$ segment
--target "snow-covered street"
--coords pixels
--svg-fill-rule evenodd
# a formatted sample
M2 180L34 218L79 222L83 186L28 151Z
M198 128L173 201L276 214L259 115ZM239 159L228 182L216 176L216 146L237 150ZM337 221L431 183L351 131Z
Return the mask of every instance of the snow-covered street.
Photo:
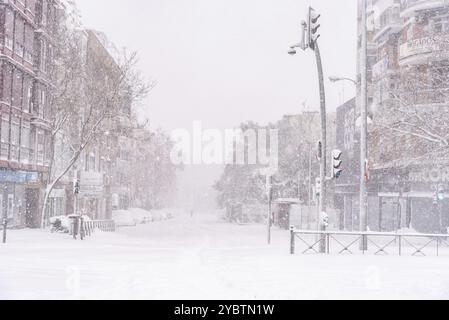
M216 216L203 214L192 219L187 215L167 221L121 229L115 234L98 233L84 242L72 240L68 235L52 234L40 231L9 231L9 244L0 246L0 299L243 299L384 299L397 298L416 299L449 298L449 261L448 257L345 256L289 255L288 232L278 230L273 233L274 243L270 248L265 243L265 227L230 225L220 221Z

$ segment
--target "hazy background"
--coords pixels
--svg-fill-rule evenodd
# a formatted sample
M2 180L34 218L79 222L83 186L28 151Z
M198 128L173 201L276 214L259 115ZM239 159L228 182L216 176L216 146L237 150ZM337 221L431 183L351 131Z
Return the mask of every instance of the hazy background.
M148 99L145 115L151 122L153 129L160 127L167 131L177 128L191 129L193 120L201 120L205 128L232 128L247 120L252 120L263 124L281 119L284 114L298 113L304 100L313 108L317 108L319 103L316 67L313 52L308 51L292 57L287 54L288 47L300 41L300 21L306 17L309 4L321 13L322 35L320 42L326 79L331 75L355 77L356 63L356 0L318 0L312 1L286 0L76 0L86 26L103 32L119 47L125 47L139 52L141 69L146 77L156 79L159 83ZM197 166L188 168L180 177L179 193L181 201L212 204L215 198L209 187L222 171L220 167ZM333 110L354 94L354 87L349 83L332 84L327 81L328 110Z

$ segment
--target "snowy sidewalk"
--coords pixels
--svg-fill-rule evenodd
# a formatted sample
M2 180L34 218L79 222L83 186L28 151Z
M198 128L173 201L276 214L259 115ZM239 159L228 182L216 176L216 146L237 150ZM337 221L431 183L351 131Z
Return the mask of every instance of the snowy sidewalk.
M186 215L173 220L120 229L115 234L96 233L85 241L75 241L66 235L31 230L9 231L8 244L0 246L0 299L328 299L432 299L449 298L449 257L351 256L289 255L289 232L276 230L273 234L273 246L266 246L265 226L240 226L227 224L212 215L197 215L192 219Z

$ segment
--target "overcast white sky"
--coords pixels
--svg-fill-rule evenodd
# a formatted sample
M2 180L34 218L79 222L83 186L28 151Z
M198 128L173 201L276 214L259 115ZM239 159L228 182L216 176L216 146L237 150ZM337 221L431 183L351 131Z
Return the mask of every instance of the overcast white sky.
M303 101L307 101L313 108L319 105L316 67L313 52L309 51L292 57L287 54L288 46L300 41L300 21L306 17L307 7L311 5L322 14L321 47L326 78L331 75L355 77L356 63L356 0L318 0L312 1L290 0L76 0L86 26L102 31L119 47L125 47L139 52L141 69L147 77L155 79L160 83L148 99L146 114L154 127L161 127L168 131L177 128L191 129L193 120L202 120L204 128L232 128L249 119L263 124L281 119L284 114L298 113ZM354 92L351 83L330 84L327 80L328 109L333 110ZM190 172L186 186L192 188L191 180L199 181L198 171L213 170L213 174L205 174L204 185L210 185L217 174L217 170L202 167Z
M326 75L343 75L354 77L356 52L356 0L318 0L312 1L288 0L76 0L86 26L103 31L118 47L126 47L139 52L141 68L145 75L157 79L159 84L148 100L148 116L154 125L169 130L173 128L191 128L193 120L202 120L207 127L231 128L246 120L253 120L263 123L280 119L283 114L297 113L304 99L314 107L319 103L315 62L312 52L301 53L294 57L287 55L288 46L300 41L300 21L305 18L309 4L322 14L321 44ZM343 83L336 85L327 83L328 105L330 110L342 102ZM345 84L345 97L349 98L352 92L351 84Z

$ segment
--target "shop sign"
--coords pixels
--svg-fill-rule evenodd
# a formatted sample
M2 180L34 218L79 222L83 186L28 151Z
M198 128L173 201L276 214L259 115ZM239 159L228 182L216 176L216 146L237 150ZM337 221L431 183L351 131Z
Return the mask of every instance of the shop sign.
M80 196L89 197L98 197L102 195L104 190L104 176L102 173L94 172L82 172L80 182Z
M420 171L411 172L409 175L409 181L412 182L436 183L449 183L449 168L435 168L431 169L424 169Z
M405 43L400 46L400 59L404 59L414 55L427 54L440 51L444 51L449 50L449 35L436 35L434 36L421 38L409 41Z
M14 171L10 170L0 170L0 183L35 183L39 182L39 176L37 172Z

